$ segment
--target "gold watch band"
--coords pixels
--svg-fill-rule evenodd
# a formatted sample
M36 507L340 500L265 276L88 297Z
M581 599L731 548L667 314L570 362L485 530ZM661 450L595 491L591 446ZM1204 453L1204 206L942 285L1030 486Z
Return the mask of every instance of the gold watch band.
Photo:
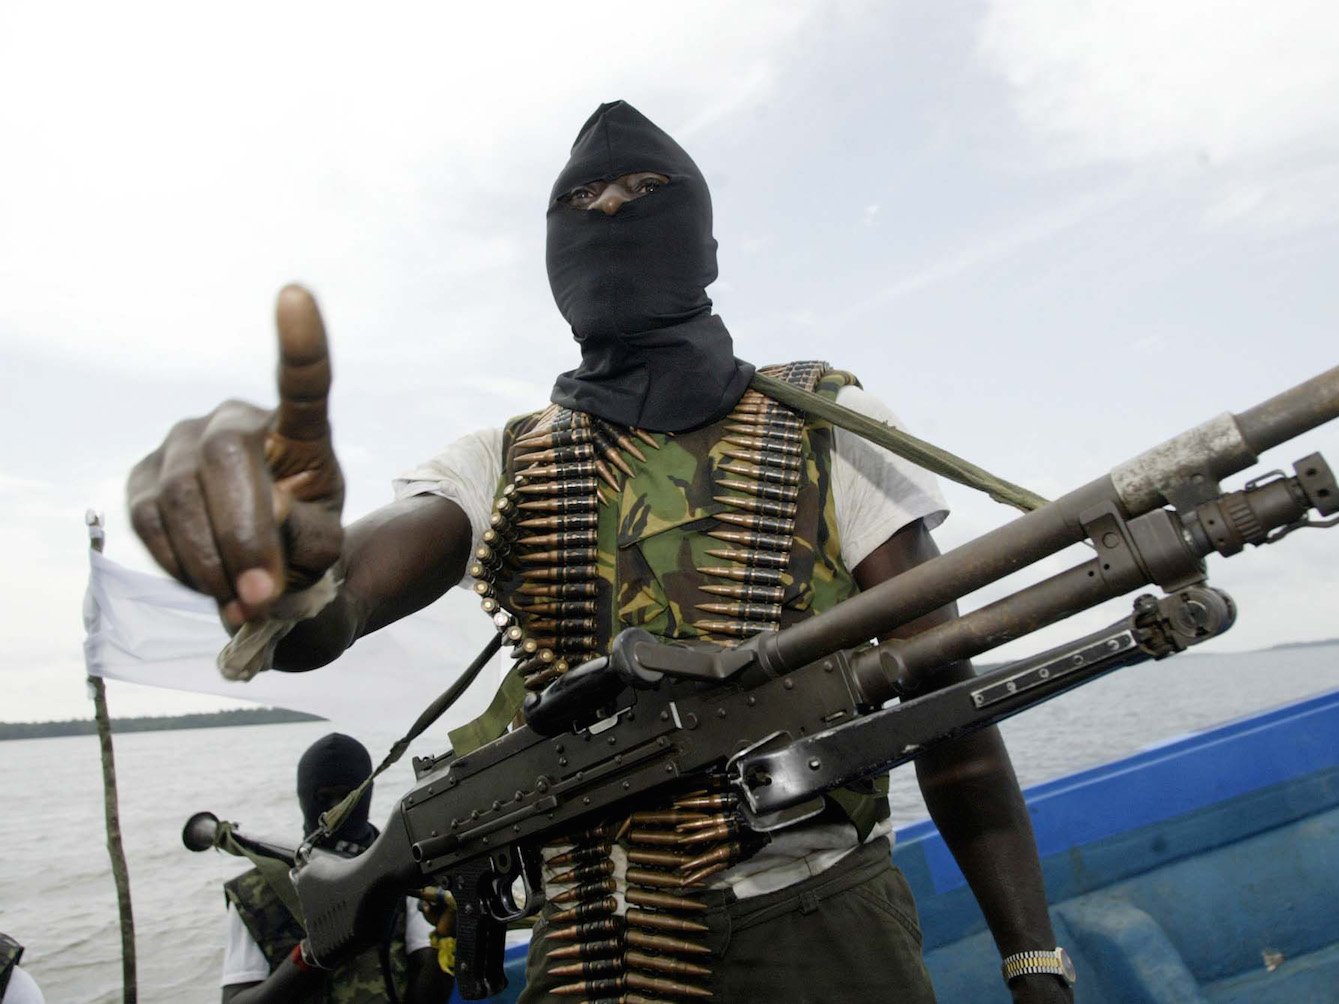
M1055 949L1026 951L1010 955L1002 960L1002 973L1006 983L1020 976L1032 974L1055 975L1069 985L1073 985L1075 981L1075 972L1073 964L1067 952L1058 945Z

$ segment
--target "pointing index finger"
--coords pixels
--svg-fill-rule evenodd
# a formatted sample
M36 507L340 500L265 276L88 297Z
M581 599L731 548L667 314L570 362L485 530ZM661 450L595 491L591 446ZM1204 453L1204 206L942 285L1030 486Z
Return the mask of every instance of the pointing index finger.
M329 436L327 401L331 383L331 369L324 325L315 299L309 291L299 285L288 285L280 293L275 307L279 344L279 360L277 376L279 399L275 429L277 435L291 440L312 441Z

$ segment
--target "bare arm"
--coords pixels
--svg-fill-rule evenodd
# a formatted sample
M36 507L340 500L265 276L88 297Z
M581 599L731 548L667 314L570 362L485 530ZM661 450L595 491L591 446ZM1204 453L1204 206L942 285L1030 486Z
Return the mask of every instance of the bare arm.
M455 502L436 496L426 495L396 501L347 527L337 572L344 582L335 600L316 617L298 624L276 651L275 668L290 671L307 671L332 661L360 637L432 603L463 577L473 535L467 516Z
M1002 956L1025 950L1047 950L1057 945L1050 921L1041 869L1029 816L1007 752L997 729L992 727L935 749L916 760L917 776L928 810L974 893ZM868 589L940 554L924 524L919 520L900 530L862 561L853 571L859 588ZM1055 977L1034 975L1017 978L1009 986L1017 1002L1072 1002L1072 991ZM932 678L915 681L922 691L935 690L974 675L969 660L937 668ZM909 637L957 616L956 605L949 605L891 632L890 638Z

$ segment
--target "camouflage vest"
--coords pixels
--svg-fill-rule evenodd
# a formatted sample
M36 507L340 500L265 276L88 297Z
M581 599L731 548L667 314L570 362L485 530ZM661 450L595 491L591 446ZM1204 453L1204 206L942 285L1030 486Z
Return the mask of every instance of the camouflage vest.
M12 972L18 964L24 950L22 945L6 934L0 932L0 999L2 999L9 983Z
M751 389L725 419L686 433L666 434L626 428L556 406L510 421L504 432L502 473L489 529L470 569L484 609L511 643L516 672L526 689L539 689L571 667L605 652L613 636L625 627L640 627L668 639L699 639L728 646L763 630L786 626L828 609L857 590L842 559L831 486L832 426L809 420ZM816 361L763 368L764 372L833 399L855 377ZM868 785L858 792L838 792L833 799L863 834L887 813L886 800Z
M287 909L258 870L252 869L224 884L225 897L234 908L274 972L305 934L303 928ZM326 978L324 987L301 997L299 1004L378 1004L387 1000L387 995L378 950L370 949L331 972ZM403 1001L407 986L407 961L404 940L404 921L399 918L389 948L391 972L399 998Z

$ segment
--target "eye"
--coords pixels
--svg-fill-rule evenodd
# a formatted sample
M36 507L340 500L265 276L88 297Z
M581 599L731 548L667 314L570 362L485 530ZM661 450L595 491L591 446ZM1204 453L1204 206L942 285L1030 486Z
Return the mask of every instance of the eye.
M656 177L649 177L639 180L634 189L634 193L640 195L647 194L656 190L663 186L666 182L660 178Z
M561 197L561 201L565 202L570 205L583 207L590 203L596 196L597 194L593 188L589 186L579 186Z

